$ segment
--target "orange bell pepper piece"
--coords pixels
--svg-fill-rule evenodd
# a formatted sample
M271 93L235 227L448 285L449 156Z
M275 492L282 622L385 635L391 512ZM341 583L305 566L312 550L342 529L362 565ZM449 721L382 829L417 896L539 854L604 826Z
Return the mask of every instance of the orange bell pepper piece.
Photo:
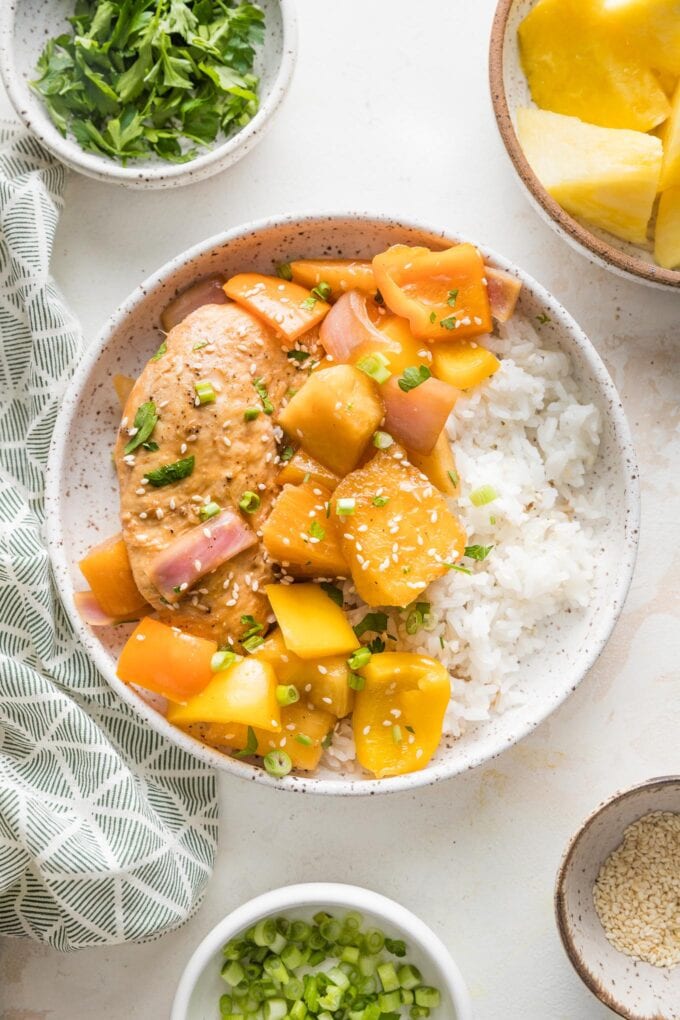
M106 616L119 620L129 620L138 619L141 613L149 607L137 588L132 572L125 542L120 535L115 535L93 548L79 564L81 571L88 582L97 602Z
M262 319L274 330L292 342L319 323L330 309L330 305L313 295L311 291L292 282L275 277L254 273L243 273L232 277L224 286L224 291L228 297L249 310Z
M331 289L331 296L335 301L348 290L355 289L367 295L374 295L377 289L371 262L362 260L311 259L294 261L289 264L294 282L311 289L325 282Z
M386 652L373 657L361 671L365 679L365 688L356 694L353 718L353 727L358 759L362 766L380 778L422 770L430 761L441 741L444 717L451 695L450 677L444 666L433 659L409 653L394 653Z
M444 251L434 252L426 248L396 245L372 259L376 282L386 304L391 311L409 320L413 336L431 341L450 340L455 332L457 339L476 336L491 330L492 320L485 276L485 267L481 255L472 244L460 244Z
M119 659L117 672L120 679L129 684L135 684L161 695L172 701L181 703L193 698L209 685L212 677L211 660L218 648L215 642L188 634L146 616L138 625L124 646Z
M500 363L494 354L476 343L462 340L436 344L433 348L433 372L436 377L459 389L466 390L478 385L493 375L500 368Z

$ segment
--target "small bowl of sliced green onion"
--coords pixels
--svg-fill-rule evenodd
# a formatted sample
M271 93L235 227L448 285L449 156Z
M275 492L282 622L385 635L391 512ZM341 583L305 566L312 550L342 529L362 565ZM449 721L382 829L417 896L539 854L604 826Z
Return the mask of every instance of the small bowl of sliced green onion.
M138 188L166 188L199 181L230 166L248 152L268 127L288 88L295 61L297 40L294 0L149 0L132 5L115 0L91 0L85 5L72 0L23 0L19 3L0 2L0 74L18 116L43 145L68 166L98 180Z
M212 930L194 952L179 982L170 1020L417 1020L471 1020L472 1014L468 991L457 967L443 943L421 920L397 903L371 891L348 885L319 883L291 886L265 893L231 913Z

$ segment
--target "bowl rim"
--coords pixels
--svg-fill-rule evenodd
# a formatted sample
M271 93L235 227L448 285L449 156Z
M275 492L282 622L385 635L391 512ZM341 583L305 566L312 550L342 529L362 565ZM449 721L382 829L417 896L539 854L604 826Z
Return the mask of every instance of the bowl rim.
M383 779L343 778L336 780L293 775L277 780L261 769L209 748L170 724L128 686L109 676L111 665L109 657L79 615L70 596L70 569L60 537L60 486L67 439L82 388L112 336L147 297L177 271L207 252L244 237L273 228L339 220L388 225L427 233L455 243L467 240L451 231L411 219L370 212L332 211L325 213L292 213L253 220L211 237L176 255L134 289L105 323L96 339L88 346L65 392L53 432L48 460L45 490L47 548L58 593L78 640L113 690L157 731L177 745L217 770L282 790L338 796L373 796L430 786L497 758L504 750L523 739L560 706L586 676L606 644L623 607L635 567L639 537L640 511L639 471L626 416L617 391L594 345L559 301L526 272L486 246L477 245L484 256L499 267L515 273L551 313L551 317L574 340L601 392L607 394L620 458L629 462L628 481L624 493L624 513L629 523L626 546L608 616L601 621L592 644L575 677L543 710L519 727L514 738L491 753L478 751L465 763L438 762L435 768Z
M0 5L0 75L15 112L29 132L62 163L89 177L104 182L143 188L168 187L197 182L225 168L249 151L272 121L290 86L298 52L298 33L295 0L275 0L280 10L282 26L281 57L270 91L251 120L234 134L218 144L214 144L187 163L162 165L148 164L144 161L126 167L104 156L85 152L71 136L62 137L55 128L55 136L47 136L32 116L33 102L40 103L39 97L33 95L31 106L24 102L23 87L15 59L14 34L17 7L20 0L1 0Z
M654 777L614 793L599 804L585 819L570 839L564 852L556 876L554 894L554 908L557 927L563 947L574 969L593 995L614 1012L627 1020L650 1020L647 1016L632 1012L615 1000L607 990L600 986L586 964L585 960L577 951L572 938L566 917L567 901L564 890L566 875L582 839L595 821L614 806L635 796L642 791L656 792L671 784L680 785L680 774Z
M351 884L316 882L281 887L264 893L248 901L224 917L200 942L189 959L181 975L174 997L169 1020L188 1020L187 1009L193 992L210 959L229 939L261 918L284 911L324 904L346 909L367 910L391 923L419 946L425 955L437 965L441 972L456 1009L456 1020L472 1020L472 1009L469 991L453 957L443 942L422 919L401 904L377 892Z
M518 177L534 201L547 215L558 231L563 233L571 244L594 258L597 263L620 274L661 287L675 289L680 289L680 270L668 270L622 251L612 244L598 237L563 209L550 195L541 183L531 167L518 140L504 87L505 36L508 19L518 0L499 0L493 17L489 48L489 81L492 106L500 135Z

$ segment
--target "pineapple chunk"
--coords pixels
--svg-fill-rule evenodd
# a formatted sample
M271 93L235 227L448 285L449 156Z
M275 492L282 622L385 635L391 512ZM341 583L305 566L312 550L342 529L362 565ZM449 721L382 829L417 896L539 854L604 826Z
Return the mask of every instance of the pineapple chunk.
M648 131L663 121L669 114L668 99L635 45L635 53L623 52L614 32L607 29L600 10L600 0L539 0L519 26L519 39L522 62L534 102L543 109L577 117L604 127Z
M330 515L331 491L311 482L298 486L286 485L276 501L262 529L263 542L269 556L277 562L286 564L286 569L290 574L311 577L346 577L350 574L342 551L341 540L341 528L337 518Z
M299 702L281 709L282 733L272 733L258 727L250 727L258 744L252 754L263 757L272 750L283 749L290 757L294 768L311 772L317 767L323 753L323 742L336 723L336 719L330 712L320 709L311 709L305 704ZM233 751L246 749L252 739L247 726L240 724L209 724L186 727L191 735L216 748L228 747Z
M287 464L286 463L277 476L277 483L282 486L286 484L298 485L308 480L323 486L331 491L335 489L340 480L338 476L310 457L301 450L298 450Z
M676 0L605 0L602 4L602 26L616 36L624 47L647 65L672 74L680 74L680 3Z
M361 598L371 606L407 606L434 580L447 572L447 564L456 562L464 552L465 532L449 510L445 500L424 475L407 461L404 452L395 445L388 451L378 453L370 462L344 479L335 492L336 499L354 499L354 514L344 518L343 551L350 566L355 587Z
M280 684L292 684L298 688L303 703L330 712L337 717L344 717L352 712L354 701L354 692L349 685L350 672L346 656L330 656L309 660L302 659L286 648L281 630L277 628L253 654L263 659L271 665Z
M657 215L655 241L655 258L658 264L664 268L671 269L680 267L680 186L667 189L661 196Z
M408 458L412 465L420 471L443 493L448 496L457 496L460 490L459 479L451 446L445 430L440 435L433 450L428 454L424 454L408 451Z
M673 97L671 115L662 127L660 134L663 146L663 159L659 189L663 191L670 187L680 185L680 84L676 89Z
M373 383L364 373L349 365L337 365L311 374L302 388L295 394L279 416L280 424L290 436L300 444L307 453L337 475L344 476L355 467L368 443L384 416L384 407Z
M662 147L659 138L639 132L603 128L584 123L576 118L534 109L519 109L517 117L518 137L528 160L544 187L569 213L633 243L644 244L661 171Z

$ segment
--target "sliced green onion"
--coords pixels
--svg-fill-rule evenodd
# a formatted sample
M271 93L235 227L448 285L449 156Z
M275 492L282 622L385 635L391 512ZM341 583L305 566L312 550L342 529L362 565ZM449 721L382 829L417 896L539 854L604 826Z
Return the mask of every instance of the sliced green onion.
M241 642L242 646L250 653L254 651L264 643L264 638L258 635L252 635Z
M204 405L214 403L216 399L216 393L212 384L210 381L199 381L195 383L196 399L200 405Z
M262 407L265 414L270 415L274 413L274 406L269 397L267 387L263 378L259 377L253 381L253 387L262 401Z
M447 474L454 488L458 487L460 479L458 473L454 470L448 470Z
M288 775L292 770L292 762L290 756L284 751L280 749L269 752L264 758L264 767L268 774L275 778L282 778Z
M328 301L332 294L332 288L327 282L321 281L318 285L311 290L311 294L324 302Z
M474 490L470 494L470 500L473 505L478 507L486 505L492 502L498 498L498 492L490 485L486 484Z
M155 362L161 359L166 352L167 354L167 344L165 340L163 340L154 355L150 359L150 361Z
M351 670L357 670L362 668L368 664L372 657L371 651L367 647L363 647L358 649L348 658L347 663Z
M356 500L352 497L345 497L336 500L336 514L339 516L349 516L354 515L356 507Z
M364 677L351 671L348 675L348 684L351 689L358 692L364 690L366 681Z
M377 449L384 450L389 448L395 441L389 433L379 430L374 433L373 440L373 444Z
M384 507L389 501L389 497L383 496L376 496L372 500L372 505L376 507Z
M249 408L244 411L244 422L251 422L255 420L259 417L260 413L260 409L256 408Z
M431 987L422 986L422 987L415 989L414 995L416 1004L421 1007L425 1007L431 1009L436 1008L440 1005L441 997L439 990Z
M280 263L276 268L277 275L282 279L289 281L292 281L293 277L291 267L289 263Z
M228 668L242 657L230 650L218 650L211 658L211 670L214 672L219 672Z
M361 358L356 362L355 367L371 378L376 382L380 384L384 383L390 378L392 374L389 368L390 362L381 352L375 352Z
M245 491L238 503L239 508L244 512L250 514L255 513L260 506L261 502L260 496L258 494L251 491Z
M213 501L212 501L200 508L199 515L201 521L206 521L218 515L222 511L220 505Z
M278 704L283 707L286 706L291 705L299 701L300 697L298 689L293 685L277 685L276 690L276 699Z
M308 747L313 745L313 740L307 735L302 733L298 733L295 738L296 742L302 745Z

